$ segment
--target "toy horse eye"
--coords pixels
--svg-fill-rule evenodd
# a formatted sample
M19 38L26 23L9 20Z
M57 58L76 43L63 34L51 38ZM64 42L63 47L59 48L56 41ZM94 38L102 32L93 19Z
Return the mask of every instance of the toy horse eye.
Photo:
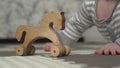
M64 12L61 12L61 15L64 15Z

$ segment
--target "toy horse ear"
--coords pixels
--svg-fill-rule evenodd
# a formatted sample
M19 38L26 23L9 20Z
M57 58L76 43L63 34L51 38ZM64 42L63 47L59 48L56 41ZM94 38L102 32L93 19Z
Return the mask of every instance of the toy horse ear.
M64 15L64 12L61 12L61 15Z

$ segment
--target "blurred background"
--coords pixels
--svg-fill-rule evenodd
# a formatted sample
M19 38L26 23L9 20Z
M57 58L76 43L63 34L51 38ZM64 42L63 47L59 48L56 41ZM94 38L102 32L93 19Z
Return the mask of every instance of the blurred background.
M61 11L65 12L66 22L67 24L68 19L77 11L80 6L82 2L82 0L68 0L70 1L66 0L0 0L0 41L8 40L15 39L15 32L17 27L21 25L29 25L35 27L39 27L39 25L43 15L46 13L50 11ZM84 38L84 42L102 43L106 42L105 38L104 40L103 38L96 29L96 27L92 27L91 29L86 31L83 35L82 41Z
M47 52L43 51L43 44L34 44L36 48L36 50L35 55L31 56L24 56L26 57L20 56L16 56L16 53L15 53L17 45L19 44L9 44L17 42L15 37L15 33L18 26L23 25L29 25L35 27L39 27L40 23L41 20L44 14L51 11L61 11L65 13L66 21L67 24L69 18L77 11L83 1L84 0L0 0L0 68L56 68L54 67L61 68L120 68L120 56L104 56L94 55L94 51L101 47L106 41L99 33L94 25L90 30L88 30L84 33L82 38L79 39L79 42L71 46L71 52L70 56L66 56L62 58L63 57L56 59L58 58L49 58L52 56ZM42 39L37 42L43 41L41 42L48 41L47 39L46 39ZM81 43L82 42L84 43ZM3 44L4 43L6 44ZM45 57L42 57L43 56Z

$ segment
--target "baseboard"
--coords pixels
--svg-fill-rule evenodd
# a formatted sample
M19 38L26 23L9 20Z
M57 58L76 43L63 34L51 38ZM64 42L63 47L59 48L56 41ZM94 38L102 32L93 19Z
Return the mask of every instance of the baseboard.
M21 43L23 42L18 42L17 39L13 38L8 38L10 39L0 39L0 43L7 43L5 44L10 43ZM43 38L41 39L39 39L34 42L35 43L40 43L51 42L49 39Z
M5 43L3 44L12 43L21 43L23 42L18 42L17 39L13 38L9 38L7 39L0 39L0 43ZM40 43L51 42L49 39L43 38L41 39L39 39L34 42L35 43ZM84 42L84 38L81 38L77 41L80 42Z

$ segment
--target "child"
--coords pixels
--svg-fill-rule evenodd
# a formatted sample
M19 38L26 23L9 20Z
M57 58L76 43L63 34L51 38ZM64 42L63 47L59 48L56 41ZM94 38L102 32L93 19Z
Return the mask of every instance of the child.
M59 34L64 44L69 45L74 42L78 40L82 35L83 32L91 27L95 25L100 33L101 33L104 38L108 40L108 43L106 44L102 47L95 51L95 54L100 55L116 55L120 54L120 0L84 0L83 4L80 7L79 11L72 17L70 19L66 26L65 30L64 30L61 32ZM45 49L51 50L49 49L52 47L48 47L49 45L52 46L52 43L49 43L45 44Z

